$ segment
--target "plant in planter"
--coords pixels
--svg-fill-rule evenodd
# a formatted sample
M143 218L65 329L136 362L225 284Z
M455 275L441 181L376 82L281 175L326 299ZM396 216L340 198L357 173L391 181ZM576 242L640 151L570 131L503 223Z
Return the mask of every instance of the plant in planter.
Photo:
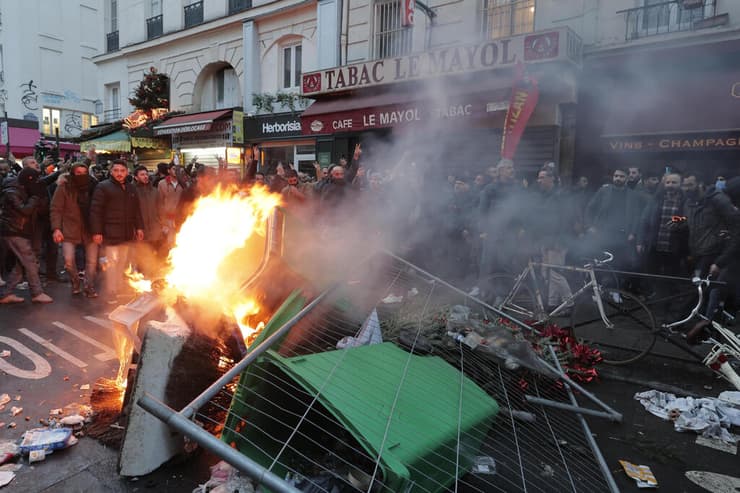
M274 111L274 104L276 100L276 96L268 93L253 93L252 103L258 113L264 112L271 113Z

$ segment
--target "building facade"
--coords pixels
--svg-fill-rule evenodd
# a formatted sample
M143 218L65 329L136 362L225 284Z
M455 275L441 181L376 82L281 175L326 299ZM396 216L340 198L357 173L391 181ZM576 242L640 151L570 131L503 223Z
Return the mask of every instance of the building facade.
M10 120L9 137L13 154L17 157L33 153L33 146L38 142L40 134L48 138L55 137L57 130L61 139L79 136L82 131L96 124L102 107L98 97L97 72L92 59L102 51L102 13L100 0L54 1L0 2L0 106ZM70 150L75 146L65 146L61 151Z
M230 146L246 146L241 118L244 113L267 115L298 110L298 87L302 70L315 66L316 50L314 38L316 34L315 2L302 0L255 1L233 0L204 0L196 2L184 2L180 0L105 0L105 31L106 53L95 58L104 106L105 121L116 121L133 111L128 99L151 66L170 79L170 109L194 116L180 117L174 124L166 122L154 130L155 136L171 136L174 148L183 152L185 161L197 156L200 162L215 164L217 157L225 157L225 149ZM206 131L200 120L205 113L211 120Z

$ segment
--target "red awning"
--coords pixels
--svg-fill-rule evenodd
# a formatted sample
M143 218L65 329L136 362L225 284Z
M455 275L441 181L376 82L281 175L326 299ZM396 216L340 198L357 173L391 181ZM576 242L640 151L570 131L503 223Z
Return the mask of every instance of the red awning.
M153 127L155 136L169 135L182 133L206 131L209 131L214 121L231 114L232 110L223 110L199 113L177 116L164 121L160 124Z
M38 129L28 128L9 127L9 132L10 148L11 152L16 158L23 157L34 154L35 145L40 139L40 133Z
M436 120L448 120L461 123L484 120L498 116L508 108L510 89L506 88L482 93L445 93L432 98L425 94L421 97L399 92L370 95L364 95L316 101L301 115L302 134L309 135L364 131L380 128L403 126L410 124L430 122Z

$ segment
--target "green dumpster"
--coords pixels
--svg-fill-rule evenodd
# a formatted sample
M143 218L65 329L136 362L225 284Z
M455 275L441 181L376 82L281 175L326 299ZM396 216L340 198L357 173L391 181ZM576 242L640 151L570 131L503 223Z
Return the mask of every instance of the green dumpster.
M271 350L250 371L250 378L242 378L249 388L241 388L241 396L248 405L237 424L233 419L231 425L241 433L224 433L224 440L277 474L282 476L288 471L273 461L280 452L279 462L298 469L300 463L316 460L319 448L314 446L327 434L321 416L304 420L299 433L294 432L309 402L318 394L318 402L354 439L364 451L364 463L356 466L368 473L373 473L374 461L380 456L378 477L393 491L443 491L468 471L498 412L498 404L473 382L440 358L412 355L391 343L373 345L286 358ZM302 395L303 408L295 407ZM290 447L283 447L290 438Z

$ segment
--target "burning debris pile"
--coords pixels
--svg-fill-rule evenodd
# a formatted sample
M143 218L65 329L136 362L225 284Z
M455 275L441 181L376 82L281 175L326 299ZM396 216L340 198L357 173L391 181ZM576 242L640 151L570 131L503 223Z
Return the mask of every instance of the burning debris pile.
M193 210L180 229L165 266L152 278L147 278L132 265L126 272L130 285L139 295L130 303L117 308L110 316L115 325L115 343L120 365L115 379L102 379L95 384L91 401L97 416L91 435L108 444L121 444L120 471L122 475L138 475L150 472L183 448L182 437L173 438L159 422L146 415L134 402L145 392L155 395L172 406L183 406L215 380L245 353L247 346L270 317L270 301L262 288L244 284L264 259L268 220L279 204L279 196L255 186L246 194L235 189L219 187L196 202ZM204 426L213 428L218 421L218 407L213 407L211 420ZM222 414L228 400L220 405Z

